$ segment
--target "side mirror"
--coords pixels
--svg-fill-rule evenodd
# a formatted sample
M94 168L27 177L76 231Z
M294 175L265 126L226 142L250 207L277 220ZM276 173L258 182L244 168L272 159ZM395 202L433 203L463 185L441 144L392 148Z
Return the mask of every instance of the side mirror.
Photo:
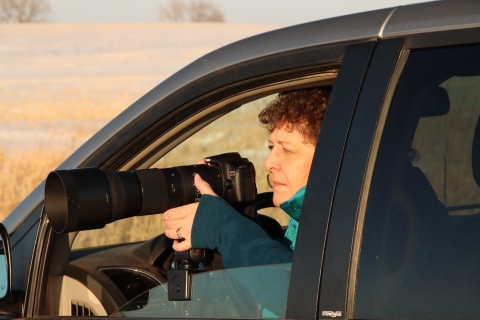
M12 264L11 260L10 247L9 236L7 231L3 224L0 223L0 240L1 244L0 249L0 303L7 301L10 296L11 292L12 274Z

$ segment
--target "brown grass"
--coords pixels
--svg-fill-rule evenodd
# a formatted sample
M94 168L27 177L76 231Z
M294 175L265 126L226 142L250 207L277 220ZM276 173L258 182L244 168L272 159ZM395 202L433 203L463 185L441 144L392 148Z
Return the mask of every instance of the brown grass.
M12 128L16 130L23 130L37 133L36 135L17 138L0 148L0 172L2 176L0 182L0 219L2 219L53 170L77 148L111 119L137 98L131 92L123 91L114 99L100 95L96 97L80 90L67 89L58 93L55 97L49 100L34 98L36 92L23 96L23 99L8 99L0 100L0 111L2 115L0 122L0 128ZM15 135L15 132L1 131L5 135ZM3 98L9 96L0 89L0 93ZM135 95L140 96L141 92Z
M17 149L9 150L8 154L4 151L0 150L0 168L1 172L0 189L0 219L4 219L7 214L14 209L16 205L32 191L46 176L51 171L63 160L68 156L71 150L65 149L53 153L44 148L39 147L28 151Z
M242 38L279 27L271 25L240 25L226 24L219 30L217 24L132 23L122 24L52 24L1 25L2 47L0 51L0 183L0 220L4 217L55 168L88 138L119 113L168 76L202 55L224 45ZM75 248L149 239L163 231L161 214L116 222L100 230L80 233L75 243ZM184 153L163 166L169 166L193 163ZM17 130L21 132L28 131L33 134L17 137ZM206 155L212 155L218 152L207 148ZM203 155L195 154L195 162ZM222 145L215 144L220 150Z

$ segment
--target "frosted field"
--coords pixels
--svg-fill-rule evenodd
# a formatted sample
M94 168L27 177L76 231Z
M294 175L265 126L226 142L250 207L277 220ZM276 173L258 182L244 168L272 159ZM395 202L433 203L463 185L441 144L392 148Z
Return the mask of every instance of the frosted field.
M103 125L145 93L170 75L202 55L231 42L253 35L281 27L276 25L165 23L144 23L34 24L0 25L0 123L0 144L2 152L7 153L13 149L37 148L46 149L64 148L75 149Z

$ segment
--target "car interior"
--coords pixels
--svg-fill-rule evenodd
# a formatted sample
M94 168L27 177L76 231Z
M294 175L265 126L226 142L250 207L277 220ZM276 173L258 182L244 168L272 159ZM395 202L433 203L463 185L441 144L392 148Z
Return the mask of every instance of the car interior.
M163 224L161 214L134 217L114 222L101 229L57 234L50 229L48 248L46 253L44 278L40 280L41 299L38 303L38 315L73 316L108 316L138 295L166 282L167 278L167 270L171 268L173 254L172 241L163 235ZM336 68L325 71L274 83L234 94L228 98L217 101L201 111L186 118L167 133L153 139L147 148L127 159L120 171L151 168L162 168L193 164L205 157L221 153L237 151L255 164L258 194L256 203L261 222L274 238L282 234L288 220L286 214L273 207L263 168L263 161L268 153L267 142L268 132L258 124L257 115L276 93L287 90L332 85L338 72Z

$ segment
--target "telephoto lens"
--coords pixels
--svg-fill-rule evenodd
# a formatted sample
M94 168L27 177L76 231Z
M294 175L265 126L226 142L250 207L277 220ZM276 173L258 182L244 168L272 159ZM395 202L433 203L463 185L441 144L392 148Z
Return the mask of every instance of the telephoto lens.
M134 216L162 213L169 209L200 200L201 195L194 185L193 179L195 174L200 174L203 179L208 182L216 194L224 198L231 203L253 203L256 195L254 166L247 159L243 158L237 153L230 153L208 158L211 162L207 165L197 165L183 166L161 169L149 169L119 172L101 170L94 167L66 170L53 171L47 176L45 188L45 208L50 224L55 232L61 233L102 228L108 223ZM240 193L236 188L246 189Z
M223 193L223 182L218 169L204 165L181 167L162 169L151 169L122 172L105 171L97 168L85 168L69 170L60 170L52 172L47 177L45 189L45 209L51 225L56 232L61 233L102 228L108 223L134 216L162 213L171 208L194 202L200 195L194 186L193 181L194 173L199 173L203 179L209 182L215 192L219 194Z

